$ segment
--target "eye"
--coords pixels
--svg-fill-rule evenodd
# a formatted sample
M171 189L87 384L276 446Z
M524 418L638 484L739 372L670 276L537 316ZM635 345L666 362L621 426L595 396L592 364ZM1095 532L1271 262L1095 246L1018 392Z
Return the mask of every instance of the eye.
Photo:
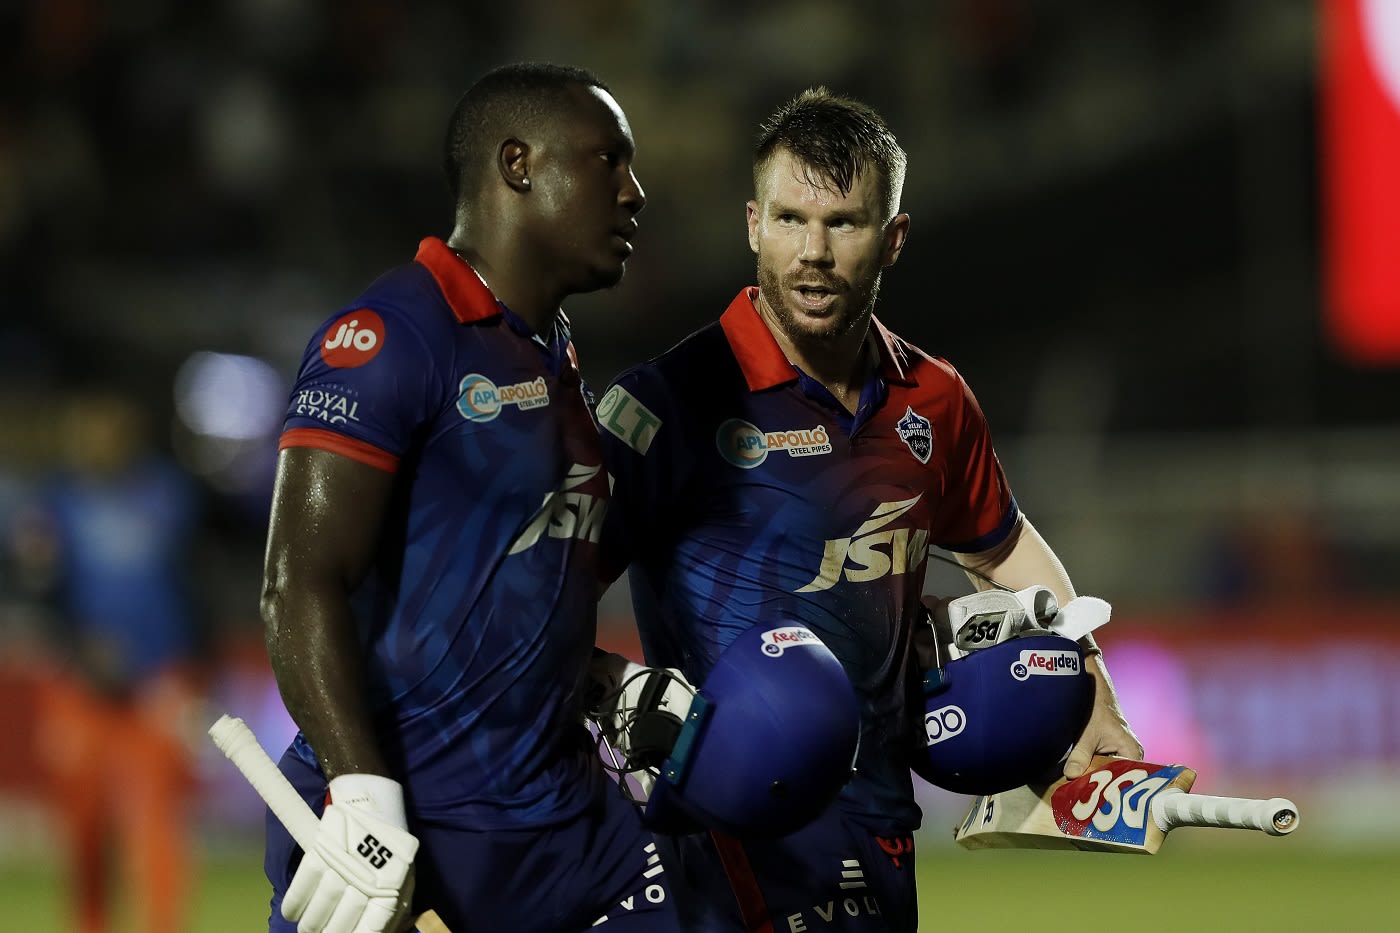
M623 161L622 155L616 151L606 151L600 154L610 168L617 168Z
M799 222L797 216L791 213L781 213L777 215L776 220L781 224L794 224Z

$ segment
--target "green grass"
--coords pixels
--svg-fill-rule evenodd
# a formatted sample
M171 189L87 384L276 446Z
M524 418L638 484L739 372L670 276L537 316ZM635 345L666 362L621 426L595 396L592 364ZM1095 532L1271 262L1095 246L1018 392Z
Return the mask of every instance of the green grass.
M1316 930L1359 931L1392 929L1396 910L1386 897L1400 873L1400 851L1374 852L1321 849L1250 836L1245 844L1206 847L1174 836L1160 855L1148 857L1051 852L964 852L934 840L923 842L920 858L922 930L937 933L965 930L1046 933L1113 929L1133 933L1173 930L1285 933ZM260 870L260 853L250 852L203 863L191 933L238 933L265 930L267 889ZM25 868L0 864L0 900L5 906L4 930L70 930L58 876L51 866ZM136 933L129 921L117 930ZM780 919L776 933L787 933Z
M250 850L247 854L203 863L198 870L189 933L243 933L247 931L266 931L269 891L261 870L261 853ZM4 904L4 918L0 928L7 931L69 931L76 928L66 902L69 895L57 868L51 864L24 866L12 863L0 864L0 904ZM118 921L112 933L138 933L139 928L132 912L129 894L124 894L117 908Z
M1047 933L1113 928L1128 932L1183 930L1283 933L1320 930L1355 931L1394 929L1395 910L1389 893L1400 870L1400 853L1326 852L1288 847L1286 841L1254 840L1261 845L1245 850L1184 850L1169 842L1162 852L1152 857L1069 852L945 852L921 862L921 931L984 930Z

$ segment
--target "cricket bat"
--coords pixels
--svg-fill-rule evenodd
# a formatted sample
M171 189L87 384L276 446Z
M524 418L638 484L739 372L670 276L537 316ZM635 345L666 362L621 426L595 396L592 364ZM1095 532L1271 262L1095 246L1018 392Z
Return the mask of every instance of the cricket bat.
M1294 832L1299 822L1298 807L1285 798L1257 799L1190 794L1197 772L1180 765L1163 765L1109 756L1095 756L1085 774L1072 780L1062 778L1048 785L1023 787L977 798L960 824L954 827L954 840L967 849L999 848L1068 849L1155 855L1169 831L1182 826L1252 829L1279 836Z
M223 715L208 730L215 744L240 771L301 848L306 852L314 847L320 820L262 747L254 734L242 719ZM433 911L429 910L415 918L415 928L418 933L452 933Z

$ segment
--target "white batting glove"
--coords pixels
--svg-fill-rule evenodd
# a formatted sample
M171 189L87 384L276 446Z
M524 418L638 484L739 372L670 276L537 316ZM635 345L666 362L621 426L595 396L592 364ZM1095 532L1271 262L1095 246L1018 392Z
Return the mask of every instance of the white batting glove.
M339 776L330 782L330 802L325 808L314 847L305 853L282 902L282 915L297 924L298 933L396 933L408 914L413 888L413 862L420 842L407 831L401 784L378 775L352 774Z

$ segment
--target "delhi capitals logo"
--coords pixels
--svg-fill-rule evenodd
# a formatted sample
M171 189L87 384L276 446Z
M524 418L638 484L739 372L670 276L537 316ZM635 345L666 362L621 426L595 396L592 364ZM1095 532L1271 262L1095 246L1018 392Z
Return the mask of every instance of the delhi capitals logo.
M914 412L908 405L905 414L896 425L899 435L914 456L922 463L927 464L932 453L933 441L931 422Z

